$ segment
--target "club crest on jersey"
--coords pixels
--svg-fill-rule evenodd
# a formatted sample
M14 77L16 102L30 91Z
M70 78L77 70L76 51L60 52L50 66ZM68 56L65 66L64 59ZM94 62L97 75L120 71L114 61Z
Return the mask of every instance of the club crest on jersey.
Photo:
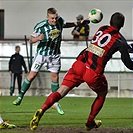
M93 44L90 44L86 50L86 51L93 52L91 53L98 55L96 56L102 57L105 51L105 50Z
M60 35L60 31L56 29L53 30L49 32L49 36L51 39L55 39L56 38Z

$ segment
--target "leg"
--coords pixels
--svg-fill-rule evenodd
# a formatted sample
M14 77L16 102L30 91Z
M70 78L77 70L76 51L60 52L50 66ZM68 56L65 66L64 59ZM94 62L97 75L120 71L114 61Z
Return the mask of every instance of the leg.
M50 72L52 84L51 82L51 88L52 92L56 92L57 91L59 87L59 82L58 84L59 77L58 73ZM55 105L52 106L53 109L57 110L58 113L62 115L64 114L64 112L61 108L60 104L57 102L53 104Z
M58 91L57 90L59 87L59 73L61 65L60 60L60 55L55 55L57 56L50 57L47 61L47 68L50 72L51 80L51 88L52 92Z
M59 86L59 74L54 72L50 72L51 79L52 83L51 84L51 88L52 92L54 92L58 90Z
M86 124L87 130L89 130L93 128L97 128L102 124L100 120L95 120L95 118L102 108L105 101L106 96L108 92L107 86L108 86L106 79L104 76L105 75L103 75L98 78L100 79L97 79L96 84L95 82L93 86L91 86L93 90L97 93L97 96L93 103L91 107L91 110Z
M11 124L8 123L3 121L2 117L0 115L0 129L11 129L17 127L15 125Z
M51 80L51 88L52 92L56 92L59 87L59 73L61 65L60 55L55 55L51 57L47 60L47 68L50 72ZM60 104L57 102L51 107L56 110L57 110L58 113L62 115L64 114L64 112L61 108Z
M33 81L37 74L37 72L30 71L30 72L27 78L26 77L21 88L21 91L18 97L13 103L13 105L20 105L24 96L24 95L29 88L31 84L32 80Z
M73 69L71 68L66 74L64 78L63 79L62 84L58 90L57 91L50 94L44 103L41 108L36 111L30 123L30 128L31 130L35 130L38 126L38 124L45 111L51 107L54 103L59 101L62 98L72 89L76 86L80 85L83 81L82 79L81 81L82 78L74 73ZM76 77L78 78L75 78Z
M58 92L54 92L50 94L44 103L41 108L36 111L30 123L30 128L32 131L36 129L38 126L39 122L45 111L51 107L55 102L57 102L68 93L70 89L66 86L62 85L61 86L57 91Z
M43 56L41 55L37 55L39 56L36 56L33 64L30 72L28 76L27 75L27 79L26 77L22 85L21 90L21 91L18 97L13 103L13 105L20 105L21 102L24 96L24 95L29 88L31 84L31 83L37 75L37 74L42 66L43 64L42 60Z
M44 112L45 111L49 108L56 102L57 102L62 98L70 91L69 87L65 86L66 85L61 85L59 89L58 88L57 92L54 92L50 94L41 108Z
M10 96L12 96L14 92L15 86L16 75L13 73L11 75L11 79L10 92Z
M93 128L97 128L101 125L101 121L99 120L94 120L96 116L100 111L103 106L106 96L107 93L105 93L107 92L103 93L103 95L98 94L91 107L91 112L90 113L86 124L87 130L89 130Z
M18 88L18 94L20 94L21 90L22 77L22 74L17 74L17 78Z

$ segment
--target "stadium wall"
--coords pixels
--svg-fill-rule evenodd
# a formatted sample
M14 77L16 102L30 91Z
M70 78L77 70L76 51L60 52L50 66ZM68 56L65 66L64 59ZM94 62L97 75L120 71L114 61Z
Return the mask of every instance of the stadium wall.
M133 1L131 0L122 1L122 0L106 0L100 1L94 0L87 1L89 0L66 0L68 1L60 0L45 0L41 1L27 0L16 0L18 1L10 0L0 0L0 9L4 9L5 13L5 22L4 26L5 32L5 38L23 38L26 34L28 38L32 32L34 27L36 23L45 19L46 13L47 8L51 7L55 7L58 11L59 15L63 16L66 21L76 21L76 16L80 14L85 15L83 16L88 17L88 12L93 8L98 8L102 10L104 16L103 21L98 24L90 24L91 29L90 32L90 38L94 34L98 27L105 24L109 24L109 20L111 15L115 12L121 12L126 16L125 27L121 31L125 38L129 40L133 40ZM111 61L110 65L108 65L106 70L112 71L111 73L105 73L109 82L109 92L108 96L117 97L132 97L133 84L132 82L133 74L129 71L128 73L126 68L120 63L117 62ZM42 77L40 81L39 78L35 79L32 85L30 90L25 95L35 95L50 94L50 80L48 74L41 72L40 76ZM9 95L10 78L8 72L0 72L0 90L3 95ZM95 95L93 92L88 90L86 83L76 88L71 93L86 96L91 96ZM8 42L5 46L8 46L3 49L3 46L0 46L0 52L1 56L3 56L2 51L8 51L5 56L10 56L12 51L14 54L14 47L9 47L12 42ZM68 29L64 29L63 34L63 39L71 39L72 37L71 32L72 28ZM66 53L68 50L65 46L62 52L62 56L66 55ZM69 60L69 64L64 63L64 67L66 66L68 67L72 64L73 60ZM115 68L119 68L115 74L110 66L115 66ZM79 44L73 44L74 48L75 48L75 45L79 46L76 49L81 50ZM4 63L3 58L0 61L0 68ZM64 74L64 73L60 73L60 81ZM121 64L120 67L116 66L116 64ZM21 52L24 52L24 56L26 51L22 50ZM7 69L7 64L3 67ZM17 95L17 88L15 92ZM67 55L71 55L69 52ZM121 73L118 71L124 71ZM66 59L63 60L66 62ZM70 46L69 41L68 44ZM21 47L25 47L24 45ZM67 49L65 52L65 48ZM40 87L40 83L42 83L41 85Z
M132 94L133 88L133 72L125 67L121 60L120 59L120 54L119 52L114 55L112 60L109 61L107 65L105 70L105 74L109 83L109 90L108 97L133 97L133 92ZM20 52L25 58L27 66L28 66L27 61L26 54L26 46L23 40L19 42L18 40L14 42L10 40L8 41L10 42L5 41L1 41L0 44L0 91L2 95L9 95L10 80L10 76L8 72L8 67L9 57L14 53L14 49L17 44L21 47L21 52ZM84 49L86 46L84 41L62 41L62 46L61 48L62 52L62 56L61 60L62 64L60 76L60 83L66 71L70 68L71 64L75 61L76 56L78 55L80 51ZM41 71L33 82L33 83L30 88L26 94L27 96L36 95L43 95L48 94L51 92L50 87L50 76L48 72L46 71L44 67L42 67ZM78 96L95 96L96 94L88 88L86 84L83 84L78 87L72 90L70 93ZM35 46L32 48L33 56L35 53L36 45L32 45ZM15 94L18 94L17 89L17 82L16 85ZM28 43L28 47L29 51L31 51L29 47L30 46ZM133 58L133 53L131 53L131 58ZM128 41L128 43L132 43L133 41ZM24 79L24 74L23 77Z
M110 97L133 97L133 84L132 80L133 78L133 74L131 73L105 73L106 76L108 81L108 86L109 92L107 96ZM29 96L41 96L45 95L47 96L50 92L51 94L50 84L51 82L49 72L40 72L36 78L33 82L30 88L27 92L26 95ZM0 84L0 91L1 95L4 95L9 96L10 90L9 92L10 82L10 77L8 72L0 72L0 81L2 81ZM76 87L68 94L72 95L72 94L76 96L80 96L82 97L87 96L92 97L96 95L93 91L89 89L87 85L84 83L79 86L80 87ZM61 82L63 77L65 73L66 72L61 72L60 74L60 78L59 79L61 84ZM17 87L17 83L16 82L15 94L17 95L18 93ZM24 74L23 77L24 79Z
M104 16L102 21L98 24L90 24L91 29L90 32L90 38L94 33L98 27L104 24L109 24L110 16L115 12L121 12L125 15L126 19L125 26L121 31L124 36L128 39L133 39L133 33L132 29L133 25L132 17L133 17L132 13L133 7L133 1L131 0L121 1L123 0L104 0L100 1L96 0L45 0L41 1L29 0L16 0L18 1L10 0L1 0L0 3L0 9L4 9L5 13L5 38L20 38L24 36L25 35L30 36L33 30L33 28L37 22L41 21L46 18L46 12L47 8L51 7L55 7L58 11L59 15L63 16L66 21L76 21L76 16L80 14L84 15L85 18L89 17L88 16L89 11L93 8L98 8L102 10ZM63 30L63 38L72 38L71 32L72 28L68 29Z

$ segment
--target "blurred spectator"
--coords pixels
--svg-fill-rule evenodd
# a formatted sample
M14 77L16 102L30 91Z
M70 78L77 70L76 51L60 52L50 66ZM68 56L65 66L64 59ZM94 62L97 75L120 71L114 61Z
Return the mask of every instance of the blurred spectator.
M19 53L20 51L20 46L16 46L15 49L15 54L14 54L10 57L9 64L9 72L11 76L11 81L10 92L10 96L14 96L15 95L14 93L15 85L15 81L17 77L18 89L18 93L20 93L22 80L22 66L24 69L26 74L28 72L27 69L23 56L19 54L21 53Z
M72 30L71 34L73 35L73 39L76 40L85 40L89 38L90 26L88 25L89 23L88 22L80 24L82 23L80 22L84 20L84 19L83 15L79 15L76 17L77 21L77 26L74 26L76 27Z

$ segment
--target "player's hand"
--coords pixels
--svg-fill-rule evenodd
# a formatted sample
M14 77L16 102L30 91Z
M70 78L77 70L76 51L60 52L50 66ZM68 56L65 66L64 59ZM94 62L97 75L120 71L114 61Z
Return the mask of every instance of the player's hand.
M40 34L38 37L39 41L44 39L44 34Z
M40 36L35 37L31 36L31 39L30 37L29 42L30 44L35 43L38 41L40 41L44 39L44 35L42 34L38 35Z
M12 75L12 73L13 72L9 71L9 74Z
M86 20L83 20L82 24L85 25L85 24L89 24L90 22L90 20L88 19L84 19Z
M74 35L79 35L81 34L77 31L75 30L71 33Z
M84 25L85 24L89 24L90 22L90 20L89 19L85 19L80 22Z

